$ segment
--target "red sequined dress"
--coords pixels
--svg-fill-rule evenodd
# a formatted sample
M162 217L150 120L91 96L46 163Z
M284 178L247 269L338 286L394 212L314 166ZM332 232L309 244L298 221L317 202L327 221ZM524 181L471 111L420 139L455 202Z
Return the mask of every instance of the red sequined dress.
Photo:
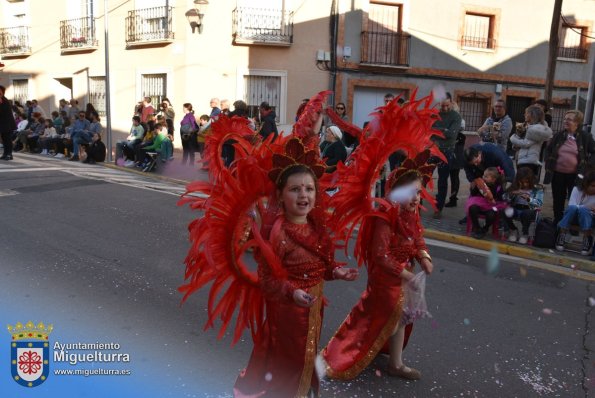
M336 265L333 260L334 252L331 240L325 232L318 232L311 223L305 224L294 224L280 217L275 223L270 235L273 248L288 273L287 279L281 280L274 277L265 263L260 260L258 269L259 279L266 298L266 314L265 323L255 341L253 351L247 367L239 376L234 387L234 396L239 397L304 397L310 389L318 391L318 378L314 368L321 328L323 311L322 306L323 281L332 279L333 270ZM293 292L297 289L303 289L317 299L310 308L299 307L293 300Z
M388 353L388 341L401 317L403 302L400 273L404 269L411 271L414 265L413 260L420 260L419 253L426 248L418 212L413 212L392 208L387 219L378 217L370 220L368 225L362 225L361 233L365 233L368 249L365 255L368 268L368 284L360 299L324 349L322 354L327 364L327 375L332 378L346 380L354 378L369 365L380 351ZM406 327L405 345L410 334L412 323Z

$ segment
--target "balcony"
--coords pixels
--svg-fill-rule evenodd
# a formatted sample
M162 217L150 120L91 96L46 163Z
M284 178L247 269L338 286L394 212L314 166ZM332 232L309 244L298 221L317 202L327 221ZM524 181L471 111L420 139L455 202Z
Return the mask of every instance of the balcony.
M293 12L280 10L270 9L250 8L240 7L233 10L233 44L249 44L279 46L290 46L293 41Z
M583 47L576 46L576 47L558 47L558 53L557 57L567 60L584 61L588 61L588 52L587 48Z
M484 36L462 36L461 41L461 47L476 50L484 50L491 51L495 49L495 39L490 37Z
M68 20L64 20L60 22L60 44L62 52L70 52L85 51L97 49L98 44L95 33L95 19L92 17L81 18Z
M158 7L129 11L126 20L126 43L127 47L142 46L154 44L164 44L171 43L175 37L172 31L172 7L163 7Z
M18 27L4 28L0 29L0 54L3 58L10 57L16 57L27 56L31 54L30 42L29 40L28 27L24 26L20 26Z
M362 32L361 55L361 64L366 65L375 66L396 67L405 68L409 67L410 57L410 47L411 35L404 33L391 33L369 32Z

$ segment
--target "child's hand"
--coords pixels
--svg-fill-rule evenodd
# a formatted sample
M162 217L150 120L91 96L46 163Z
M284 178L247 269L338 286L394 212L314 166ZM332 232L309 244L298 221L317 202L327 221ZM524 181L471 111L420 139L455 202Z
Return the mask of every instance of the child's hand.
M430 275L432 273L433 269L433 265L431 261L427 258L422 258L420 262L420 265L426 274Z
M318 297L312 296L305 291L301 289L296 289L293 294L293 299L295 303L299 306L304 307L311 307L314 303Z
M347 281L353 281L358 278L359 272L357 269L353 268L336 268L333 273L334 278L337 279L341 279Z
M411 272L405 269L401 272L400 277L400 278L406 281L407 281L411 280L414 276L415 275Z

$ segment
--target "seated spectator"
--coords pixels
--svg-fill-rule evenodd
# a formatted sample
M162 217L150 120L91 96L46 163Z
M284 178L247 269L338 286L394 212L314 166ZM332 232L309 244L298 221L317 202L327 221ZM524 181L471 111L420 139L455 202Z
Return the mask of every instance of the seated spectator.
M74 122L70 131L70 138L72 141L72 157L68 160L76 161L80 160L79 155L79 142L90 142L91 137L89 131L91 123L86 119L84 110L78 113L78 118Z
M32 115L32 119L25 129L19 132L14 143L12 143L16 146L20 143L21 148L20 152L27 152L34 151L39 137L43 132L45 128L44 120L40 113L34 112Z
M586 256L590 254L593 244L592 230L593 222L593 216L595 213L595 171L589 171L585 176L579 186L574 187L562 218L558 224L559 232L556 242L556 250L560 251L564 250L566 235L571 225L578 223L583 237L581 255Z
M45 128L43 134L39 138L39 144L42 150L40 155L50 155L49 151L55 142L55 141L59 139L59 135L56 130L51 119L45 119L44 124Z
M116 143L116 160L123 157L125 161L126 160L134 162L134 157L136 146L140 144L145 134L145 130L140 123L141 121L139 116L133 116L132 121L132 126L129 135L126 140L120 141Z
M98 162L104 162L106 157L106 147L102 141L100 133L93 133L91 142L85 149L87 156L83 163L94 164Z
M504 182L504 175L497 167L489 167L485 169L482 177L476 179L472 185L471 192L466 204L466 212L472 223L472 236L477 239L482 239L495 221L497 213L506 207L506 203L503 199L504 190L503 186ZM485 216L485 223L482 228L479 223L479 215Z
M321 156L324 160L327 167L326 172L330 173L334 171L338 162L345 162L347 156L347 152L342 140L342 131L336 126L331 126L326 129L325 136L325 144L323 150L322 148Z
M58 134L63 134L65 126L64 125L64 120L58 111L53 111L51 114L52 118L52 122L55 129Z
M514 149L518 149L518 153L517 168L526 167L530 168L535 176L538 176L541 167L540 156L543 143L552 138L552 131L545 122L544 117L544 113L539 106L531 106L525 109L525 123L522 128L517 129L516 133L511 136L510 139Z
M144 151L145 147L152 145L157 134L156 129L156 125L153 125L153 128L151 130L147 130L142 140L139 144L135 146L135 152L134 157L135 165L139 166L140 164L144 162L145 158L146 151Z
M541 207L543 203L543 187L535 182L535 176L530 168L524 167L520 167L517 171L515 179L511 186L505 194L504 197L507 202L509 207L502 212L503 217L509 230L509 241L527 245L528 239L529 227L536 219L537 212ZM522 227L522 233L519 238L518 230L514 223L513 219L520 219Z
M74 161L79 159L77 152L79 150L79 146L88 146L92 141L92 136L95 134L101 134L102 130L98 113L94 111L90 111L90 124L87 130L73 137L73 156L68 160Z
M153 132L153 139L150 144L144 145L139 146L139 150L137 159L140 167L145 168L147 160L147 152L155 152L160 153L163 162L167 161L172 155L173 151L172 144L168 137L166 133L166 129L161 125L157 124Z

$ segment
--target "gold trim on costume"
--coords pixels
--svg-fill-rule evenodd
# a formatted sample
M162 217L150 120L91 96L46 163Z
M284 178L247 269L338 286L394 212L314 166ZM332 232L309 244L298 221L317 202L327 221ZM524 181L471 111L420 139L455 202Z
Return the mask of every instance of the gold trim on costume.
M431 263L432 261L432 259L428 252L425 250L419 250L419 255L420 259L422 259L427 258Z
M300 380L296 397L306 397L311 387L312 373L313 373L318 347L318 342L322 325L321 312L321 308L323 301L322 295L324 282L322 282L309 289L309 294L316 297L317 299L313 306L309 310L308 332L305 351L304 366Z
M386 323L366 354L360 360L356 362L349 368L343 371L335 371L327 364L326 369L328 377L341 380L350 380L358 376L372 361L377 355L389 338L393 333L396 326L401 317L404 299L403 291L401 290L395 309L391 314ZM335 338L333 337L331 341Z

